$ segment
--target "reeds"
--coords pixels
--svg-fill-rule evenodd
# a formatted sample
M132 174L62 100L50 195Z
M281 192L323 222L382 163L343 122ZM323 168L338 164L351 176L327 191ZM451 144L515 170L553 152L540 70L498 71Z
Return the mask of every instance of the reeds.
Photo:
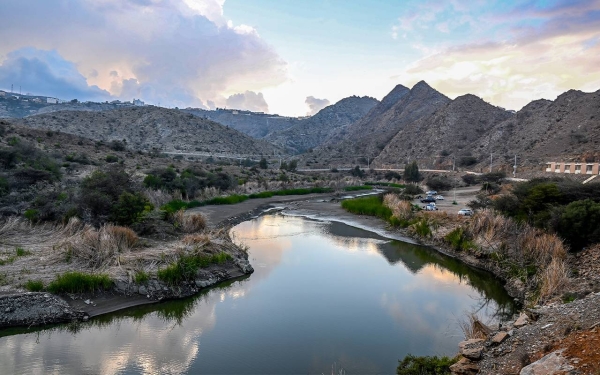
M193 233L203 231L206 227L206 220L203 215L199 214L192 214L186 215L183 209L176 212L173 216L173 223L185 233Z
M474 314L468 314L466 319L459 321L459 326L463 333L466 340L473 339L486 339L492 332L492 330L479 320L479 318Z
M561 239L554 234L550 234L538 229L527 226L523 228L518 237L518 242L523 258L528 261L531 261L540 266L544 266L548 264L554 259L560 260L565 259L567 251Z
M541 277L541 282L539 297L538 301L544 301L553 296L560 293L563 288L568 284L569 274L567 267L564 260L557 257L556 256L542 272Z

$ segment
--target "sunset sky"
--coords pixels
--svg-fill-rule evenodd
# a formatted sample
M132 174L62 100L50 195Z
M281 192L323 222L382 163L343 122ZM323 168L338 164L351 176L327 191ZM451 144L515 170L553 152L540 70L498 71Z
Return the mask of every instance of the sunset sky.
M510 109L519 109L530 101L541 98L552 99L569 88L592 92L600 89L600 0L580 1L509 1L311 0L1 0L0 8L4 20L0 25L0 89L9 90L12 83L26 92L68 99L93 100L97 101L140 98L148 103L168 106L212 108L217 107L239 108L295 116L314 113L326 105L352 95L367 95L380 99L399 83L409 87L422 80L451 98L467 93L478 95L490 103Z

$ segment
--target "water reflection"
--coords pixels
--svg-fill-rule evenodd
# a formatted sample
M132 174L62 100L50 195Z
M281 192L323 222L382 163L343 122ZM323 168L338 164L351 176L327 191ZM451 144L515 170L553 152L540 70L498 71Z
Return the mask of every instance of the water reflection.
M422 247L385 239L375 234L334 222L326 223L278 215L269 215L234 227L235 239L248 245L255 274L223 285L189 299L136 308L77 325L62 325L48 329L0 331L0 373L107 373L207 373L216 374L273 373L329 373L334 363L349 373L393 373L398 359L409 353L421 355L454 353L460 333L456 320L466 311L476 309L486 318L501 317L512 312L513 306L499 283L486 273L474 270L454 260Z

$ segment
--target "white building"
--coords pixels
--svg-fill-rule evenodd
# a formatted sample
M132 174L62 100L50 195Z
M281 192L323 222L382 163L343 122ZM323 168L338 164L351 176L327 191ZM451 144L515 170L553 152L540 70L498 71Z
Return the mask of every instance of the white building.
M58 100L57 98L53 98L47 97L49 98L46 98L47 103L52 104L58 104Z
M133 101L133 105L136 106L144 106L145 104L142 100L138 99L135 99L134 97Z

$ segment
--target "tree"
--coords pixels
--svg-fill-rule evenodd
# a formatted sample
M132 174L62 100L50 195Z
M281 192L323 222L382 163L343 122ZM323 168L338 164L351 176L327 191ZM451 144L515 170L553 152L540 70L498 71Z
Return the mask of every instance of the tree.
M571 245L571 249L575 251L580 250L587 245L600 242L600 203L597 203L590 199L573 202L567 205L560 219L558 231L561 236Z
M298 164L297 160L291 160L288 166L288 171L295 172L297 170L297 166Z
M403 176L405 181L410 182L417 182L421 180L421 177L419 171L418 165L416 161L414 161L409 164L405 166L404 174Z
M266 159L264 158L262 158L259 163L259 167L262 169L267 169L268 167L268 163Z

